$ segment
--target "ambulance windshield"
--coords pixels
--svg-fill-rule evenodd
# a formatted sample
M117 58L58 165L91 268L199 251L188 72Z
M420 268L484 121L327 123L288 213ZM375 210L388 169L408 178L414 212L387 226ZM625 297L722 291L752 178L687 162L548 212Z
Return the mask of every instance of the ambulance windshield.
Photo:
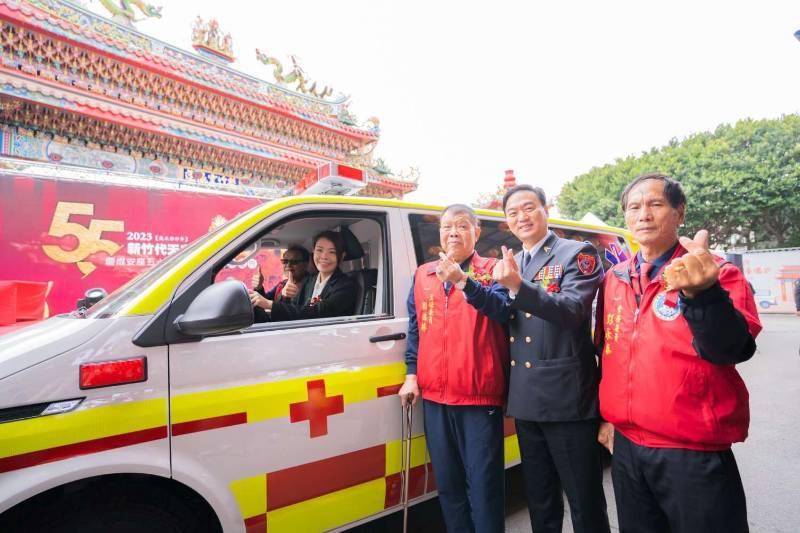
M159 262L152 268L135 277L90 308L82 314L77 311L70 314L77 318L110 318L119 312L135 297L142 294L153 283L161 279L163 275L190 256L221 232L242 218L249 215L252 211L262 208L264 204L260 204L246 211L193 242L185 248Z

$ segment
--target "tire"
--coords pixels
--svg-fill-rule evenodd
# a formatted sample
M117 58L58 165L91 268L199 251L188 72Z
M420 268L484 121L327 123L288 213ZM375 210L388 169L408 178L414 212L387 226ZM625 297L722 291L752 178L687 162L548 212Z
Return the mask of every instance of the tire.
M157 484L144 483L133 480L119 480L98 483L77 491L61 491L30 500L0 517L0 530L4 533L32 533L40 531L59 533L220 533L221 529L218 520L205 509L199 507L193 500L182 493Z
M189 529L174 516L157 507L150 505L128 505L123 506L107 505L100 507L89 506L76 513L65 516L58 524L50 525L47 530L59 533L151 533L189 533Z

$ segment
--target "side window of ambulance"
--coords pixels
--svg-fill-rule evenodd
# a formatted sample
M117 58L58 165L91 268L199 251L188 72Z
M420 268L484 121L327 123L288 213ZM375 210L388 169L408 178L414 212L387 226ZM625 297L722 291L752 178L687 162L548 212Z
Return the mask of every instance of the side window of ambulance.
M306 274L298 284L300 292L296 304L299 309L312 303L313 284L317 274L313 252L313 237L324 231L333 231L341 237L344 245L344 255L337 268L352 281L354 296L353 310L334 316L327 316L319 320L351 319L356 316L387 315L388 311L389 278L386 274L386 267L388 263L385 234L385 218L381 216L358 216L342 213L342 215L296 217L268 228L254 240L237 250L215 273L214 283L233 278L243 282L249 290L260 288L262 293L269 294L272 288L283 287L287 279L305 270ZM257 312L257 327L272 322L269 318L259 320ZM298 316L294 320L308 320L307 316ZM278 324L289 325L284 322L275 322L275 328Z
M609 233L604 233L594 232L587 230L551 226L551 230L557 235L562 238L585 242L590 242L596 249L606 271L610 270L613 266L627 259L630 255L630 251L625 240L620 236Z
M439 216L431 214L409 214L409 220L414 241L414 247L417 265L436 260L441 249L439 230ZM476 245L476 252L483 257L501 257L501 246L505 245L516 252L520 249L520 242L510 231L507 224L502 220L496 219L480 218L481 234Z

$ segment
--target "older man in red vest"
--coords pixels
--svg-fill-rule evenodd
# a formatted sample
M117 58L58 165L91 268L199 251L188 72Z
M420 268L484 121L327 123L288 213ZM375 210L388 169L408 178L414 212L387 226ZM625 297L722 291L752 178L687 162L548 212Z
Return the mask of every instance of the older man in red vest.
M612 476L621 532L712 532L743 533L748 531L745 495L731 445L746 439L749 421L748 392L734 365L752 358L756 348L755 339L761 328L751 289L740 269L709 252L707 232L701 231L692 239L677 236L685 217L686 199L679 183L662 173L637 176L623 191L621 202L627 226L641 246L635 257L615 266L605 278L604 297L598 309L596 340L602 342L602 377L600 385L600 412L607 422L601 425L599 440L614 453Z
M403 402L422 396L426 437L447 530L451 532L501 533L504 529L503 405L505 400L508 349L503 326L511 313L506 303L507 289L493 282L491 274L497 260L480 257L475 251L475 244L480 234L480 227L474 211L466 205L456 204L445 209L440 220L441 260L424 264L417 269L408 302L409 332L406 357L407 375L399 393ZM492 293L502 293L494 298Z

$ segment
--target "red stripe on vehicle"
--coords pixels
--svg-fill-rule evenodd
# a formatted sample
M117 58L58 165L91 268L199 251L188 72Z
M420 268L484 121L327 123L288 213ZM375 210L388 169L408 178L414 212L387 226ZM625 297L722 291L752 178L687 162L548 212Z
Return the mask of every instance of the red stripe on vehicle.
M396 473L386 477L386 484L385 507L387 509L400 504L402 500L402 473ZM425 465L420 465L410 469L409 500L416 498L423 495L425 487Z
M401 388L402 384L395 384L397 385L392 385L380 387L377 388L377 396L380 397L388 396L397 394Z
M261 514L248 518L244 519L244 522L246 533L267 533L267 514Z
M177 436L197 432L210 430L247 423L247 412L233 414L190 421L174 424L172 424L172 435Z
M428 477L427 475L426 494L437 490L437 487L432 465L432 463L427 463L426 466Z
M0 473L90 454L166 438L167 434L167 426L162 426L149 429L86 441L8 457L0 459Z
M385 444L318 461L289 468L267 474L267 512L376 479L383 478L385 474Z
M504 436L505 437L511 436L516 434L515 422L513 417L505 417L503 422Z

